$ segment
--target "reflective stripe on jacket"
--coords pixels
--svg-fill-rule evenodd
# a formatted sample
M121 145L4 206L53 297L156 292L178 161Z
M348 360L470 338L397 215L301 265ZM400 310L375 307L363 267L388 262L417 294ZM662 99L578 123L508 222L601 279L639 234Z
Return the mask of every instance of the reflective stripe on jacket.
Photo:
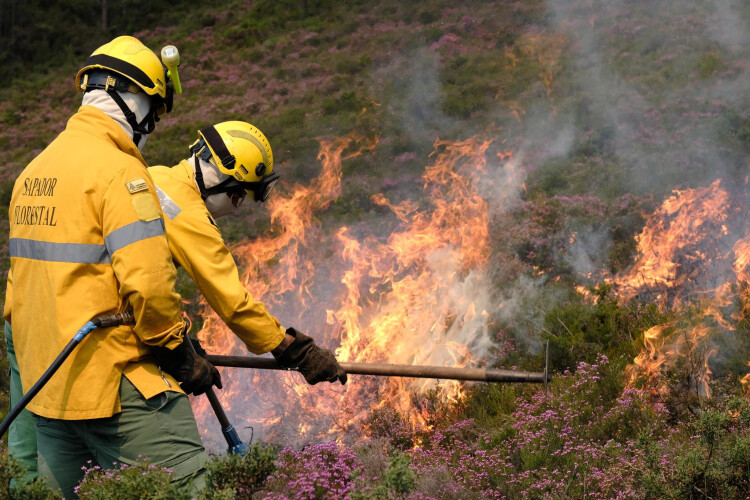
M25 168L15 183L9 210L10 228L9 250L11 262L4 316L11 322L24 392L32 386L75 334L88 321L96 316L133 309L136 324L98 329L89 334L28 406L29 410L43 417L76 420L108 417L120 411L118 391L123 373L147 398L167 390L180 390L176 380L160 372L149 353L148 345L174 347L181 341L184 324L179 314L180 297L173 290L176 274L172 263L155 192L144 161L132 140L116 122L93 106L82 106L59 136Z
M271 315L263 303L255 301L239 279L239 273L232 255L222 239L220 231L214 224L195 184L193 168L184 160L172 168L158 166L149 168L149 172L153 178L164 215L167 236L174 261L183 267L216 313L245 344L250 351L256 354L268 352L279 345L284 336L285 330L276 318Z

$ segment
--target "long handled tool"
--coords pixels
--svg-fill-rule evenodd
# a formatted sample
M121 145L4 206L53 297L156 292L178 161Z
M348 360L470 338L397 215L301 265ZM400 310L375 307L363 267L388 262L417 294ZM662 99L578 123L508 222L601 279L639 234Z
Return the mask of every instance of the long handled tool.
M378 363L365 363L343 362L339 363L348 374L357 375L392 376L423 378L446 379L487 382L505 382L542 383L546 386L548 379L548 366L549 358L548 351L545 357L545 368L543 372L533 372L483 368L454 367L416 365L405 365ZM215 366L250 368L273 370L288 370L279 366L274 359L246 356L231 356L207 355L206 359Z
M221 426L222 433L228 445L228 451L232 454L245 455L249 450L248 446L242 442L233 426L230 422L213 388L209 388L205 393L218 420ZM187 342L194 354L198 355L191 341Z
M133 322L133 315L127 312L118 314L102 316L97 317L86 323L74 336L40 378L10 411L0 425L0 437L4 435L14 420L50 379L76 347L90 332L97 328L102 328L120 325Z

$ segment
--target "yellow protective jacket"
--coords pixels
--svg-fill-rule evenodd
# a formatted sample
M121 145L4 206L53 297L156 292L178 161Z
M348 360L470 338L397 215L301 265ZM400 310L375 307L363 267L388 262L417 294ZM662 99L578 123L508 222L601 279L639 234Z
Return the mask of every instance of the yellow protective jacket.
M235 262L208 210L194 181L194 171L186 159L172 168L157 166L148 169L154 181L164 217L169 246L175 263L183 267L211 306L232 331L242 340L250 351L256 354L268 352L279 345L284 336L285 330L276 318L271 315L263 303L255 301L240 280Z
M154 188L138 149L122 127L96 107L82 106L59 136L25 168L15 183L9 210L10 228L9 250L11 263L4 315L11 323L24 392L30 388L82 326L96 316L133 309L136 324L95 330L87 336L28 406L33 413L50 418L73 420L108 417L120 411L119 386L123 374L148 398L167 390L181 391L175 379L160 372L149 353L148 345L173 348L181 342L184 325L179 313L180 297L173 290L176 272L172 263Z

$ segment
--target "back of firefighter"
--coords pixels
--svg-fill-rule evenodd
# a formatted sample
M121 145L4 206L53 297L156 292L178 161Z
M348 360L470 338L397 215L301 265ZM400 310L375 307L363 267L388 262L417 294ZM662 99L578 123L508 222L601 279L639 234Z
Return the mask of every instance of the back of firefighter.
M76 77L76 87L84 94L82 107L69 121L65 130L25 168L14 185L9 211L10 225L9 250L11 261L4 315L10 326L23 389L29 390L80 327L95 316L132 310L136 324L93 330L27 407L35 415L40 475L71 499L86 466L114 467L148 457L156 464L173 470L173 481L197 489L203 485L203 466L207 460L187 397L179 384L196 393L219 381L216 369L191 355L183 342L185 325L180 316L180 298L174 291L175 274L154 187L139 149L160 115L172 108L168 74L155 54L133 37L119 37L95 51Z
M274 168L272 149L265 135L252 124L239 121L228 121L199 130L197 141L190 148L191 156L172 167L158 166L149 168L163 211L170 249L175 263L182 266L214 310L250 351L256 354L272 352L281 366L299 370L308 383L346 381L346 374L330 351L318 347L312 338L292 328L284 328L262 303L254 299L241 282L235 262L223 239L214 219L236 212L246 197L260 203L266 201L279 177Z

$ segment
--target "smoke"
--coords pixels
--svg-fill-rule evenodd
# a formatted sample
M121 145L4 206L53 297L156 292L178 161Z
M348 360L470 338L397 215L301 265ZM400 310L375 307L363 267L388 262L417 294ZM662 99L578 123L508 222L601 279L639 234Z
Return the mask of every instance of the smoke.
M538 353L542 347L541 340L537 332L542 331L545 311L552 305L558 302L563 297L549 287L547 276L529 276L525 274L521 274L499 292L499 306L495 315L498 320L505 324L513 325L522 347L533 353Z
M599 228L587 227L577 234L565 253L564 259L571 267L576 274L585 276L597 273L607 266L611 244L611 236L607 228L603 227Z
M733 51L740 50L750 44L750 24L742 16L742 8L745 2L738 0L716 0L712 3L715 8L715 21L709 24L707 28L708 35L714 40L718 42L725 48Z
M561 78L576 94L571 110L578 118L579 138L590 132L595 138L599 151L607 160L618 164L628 172L621 180L621 192L667 194L676 186L696 186L712 182L716 177L730 175L735 167L734 152L727 151L722 115L738 106L747 107L746 77L747 66L743 60L750 42L747 19L748 10L741 1L729 0L708 3L686 0L665 3L617 1L587 3L571 0L547 0L553 23L550 29L565 33L571 42L572 65Z
M448 130L454 127L455 121L444 114L441 110L443 93L439 75L440 61L440 55L432 49L426 47L406 54L402 57L408 62L409 73L407 73L406 92L396 92L392 105L395 109L400 111L403 131L415 139L434 138L439 131Z

